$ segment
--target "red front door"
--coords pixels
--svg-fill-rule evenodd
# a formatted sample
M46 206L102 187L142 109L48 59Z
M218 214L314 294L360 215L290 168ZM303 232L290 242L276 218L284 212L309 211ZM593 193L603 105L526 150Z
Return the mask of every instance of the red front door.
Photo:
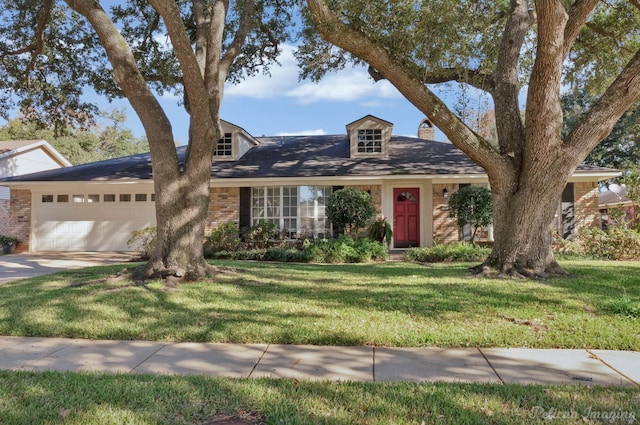
M393 231L395 248L417 247L420 245L419 234L419 189L415 188L394 188L394 226Z

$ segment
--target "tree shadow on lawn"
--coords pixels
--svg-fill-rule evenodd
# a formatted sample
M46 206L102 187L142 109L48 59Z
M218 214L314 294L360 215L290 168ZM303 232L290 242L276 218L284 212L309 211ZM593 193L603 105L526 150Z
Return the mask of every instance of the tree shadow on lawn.
M191 376L109 375L49 372L41 373L0 371L0 397L6 401L2 414L7 423L21 424L65 421L70 424L99 421L107 418L137 422L210 424L212 419L221 414L240 416L248 412L258 414L268 423L312 424L395 423L420 423L529 424L543 424L554 418L550 414L562 415L575 413L574 421L579 422L590 412L624 412L638 414L632 407L635 391L630 389L597 387L582 391L573 386L549 386L529 385L418 383L392 383L314 382L285 379L226 379Z
M299 321L329 323L335 311L348 318L352 311L366 318L389 313L390 320L418 320L450 321L451 314L494 319L504 312L556 309L581 314L583 305L574 298L584 292L571 280L555 280L543 284L531 281L489 280L468 276L462 268L443 268L444 282L414 274L421 266L402 267L381 265L355 266L298 265L282 267L274 264L253 266L238 270L236 275L225 275L218 284L202 283L180 285L174 293L168 293L160 286L136 286L131 283L80 285L84 271L72 271L27 282L0 287L0 309L8 312L0 317L0 334L34 336L67 336L112 339L140 339L205 342L243 340L243 328L252 327L254 342L300 343L300 333L293 332L291 327ZM368 342L361 335L341 325L336 329L323 329L307 336L307 343L358 345ZM586 290L601 295L596 282L590 282ZM64 283L56 286L55 277L65 278ZM631 275L637 270L630 266L625 272ZM405 272L394 280L398 269ZM256 327L263 340L254 335ZM87 322L96 321L96 325L87 327Z

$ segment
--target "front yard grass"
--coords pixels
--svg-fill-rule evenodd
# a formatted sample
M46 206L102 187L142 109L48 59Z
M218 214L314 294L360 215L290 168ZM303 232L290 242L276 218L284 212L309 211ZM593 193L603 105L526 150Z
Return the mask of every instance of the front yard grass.
M548 424L634 424L640 417L640 394L637 389L610 387L466 384L368 383L313 382L282 379L278 380L136 375L106 375L50 372L38 373L0 371L0 423L15 425L51 424L80 425L127 424L192 424L211 425L215 423L238 424L246 422L213 422L213 418L220 414L259 418L266 424L310 425L315 424L520 424L525 425Z
M194 283L167 290L160 281L137 287L131 282L104 283L95 280L120 270L122 266L101 267L59 273L0 286L0 335L172 341L395 346L585 348L640 350L640 319L637 314L640 297L640 262L614 262L574 261L561 263L577 277L538 281L477 279L468 273L469 264L441 264L423 265L399 262L338 265L291 264L217 261L217 265L236 270L218 275L218 283Z

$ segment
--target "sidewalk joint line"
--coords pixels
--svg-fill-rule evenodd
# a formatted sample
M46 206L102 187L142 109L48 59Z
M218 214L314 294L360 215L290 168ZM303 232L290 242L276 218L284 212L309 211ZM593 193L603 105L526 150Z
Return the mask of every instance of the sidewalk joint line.
M70 341L59 348L51 352L49 352L43 356L36 359L31 360L20 366L20 370L26 367L32 367L33 364L48 357L50 357L62 350L69 347L69 346L73 345L73 340L65 338L62 339Z
M172 344L168 344L160 343L160 347L140 362L129 371L132 372L134 371L144 363L149 360L149 359L155 355L161 350L167 346Z
M271 344L267 344L267 345L265 348L257 361L248 375L247 378L250 378L253 373L262 360L265 355L270 347Z
M608 367L637 386L640 387L640 383L636 382L632 379L605 361L594 353L589 350L590 349L586 349L584 350L588 353L594 358L598 360L606 366Z
M502 378L495 368L483 352L480 347L476 347L477 351L480 353L487 363L491 368L495 374L502 384L505 384L504 380Z

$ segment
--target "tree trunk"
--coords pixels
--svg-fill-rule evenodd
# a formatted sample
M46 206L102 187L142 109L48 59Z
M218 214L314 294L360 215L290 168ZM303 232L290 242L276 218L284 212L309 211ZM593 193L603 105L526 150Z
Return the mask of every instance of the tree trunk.
M498 190L492 191L494 222L494 244L492 252L485 262L473 270L479 273L486 273L495 269L500 276L545 277L549 275L568 275L556 262L552 249L552 227L567 177L563 177L567 172L571 173L567 166L560 169L549 170L543 179L531 179L522 181L515 191L504 193L499 190L499 183L492 184L492 190L495 186Z
M183 175L176 181L167 182L157 176L155 181L156 195L157 239L155 248L150 259L145 268L145 277L149 278L173 276L186 280L193 280L212 275L214 268L207 264L203 255L203 242L205 221L209 202L209 178L197 182Z

